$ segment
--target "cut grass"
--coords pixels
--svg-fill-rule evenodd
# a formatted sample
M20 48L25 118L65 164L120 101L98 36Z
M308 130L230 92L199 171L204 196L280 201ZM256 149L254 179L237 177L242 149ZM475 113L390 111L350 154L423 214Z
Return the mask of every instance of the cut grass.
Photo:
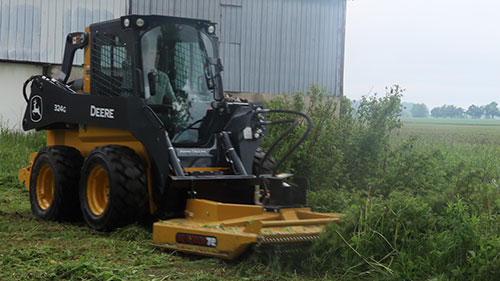
M31 215L28 190L17 180L18 170L28 164L29 154L43 148L45 141L45 132L27 134L0 129L0 280L305 280L310 277L298 275L292 271L276 271L274 267L262 263L255 257L251 256L244 260L229 262L217 259L188 255L160 249L151 246L151 225L132 225L107 233L98 232L89 228L82 222L73 223L44 221Z
M25 280L60 279L84 279L106 280L127 279L131 280L163 278L167 276L196 280L195 275L210 275L222 279L226 265L222 262L214 259L186 259L166 251L161 251L150 246L150 232L142 226L133 225L108 233L100 233L92 230L82 223L63 223L43 221L33 216L30 211L28 195L27 191L14 187L8 187L2 186L0 190L0 197L2 201L0 208L0 258L1 269L0 279ZM190 270L194 270L198 274L192 275Z
M59 280L63 279L74 280L303 280L308 278L304 276L294 276L294 272L277 272L253 258L232 262L211 258L193 256L159 249L151 246L151 233L146 226L132 225L105 234L88 228L84 223L64 223L44 221L31 215L27 191L18 187L1 185L0 193L0 280Z

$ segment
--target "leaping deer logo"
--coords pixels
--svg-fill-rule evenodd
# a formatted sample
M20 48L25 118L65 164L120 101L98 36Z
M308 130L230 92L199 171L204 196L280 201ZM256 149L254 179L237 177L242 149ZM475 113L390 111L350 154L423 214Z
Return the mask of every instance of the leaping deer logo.
M40 96L34 96L31 100L31 120L34 122L39 122L42 118L42 100Z

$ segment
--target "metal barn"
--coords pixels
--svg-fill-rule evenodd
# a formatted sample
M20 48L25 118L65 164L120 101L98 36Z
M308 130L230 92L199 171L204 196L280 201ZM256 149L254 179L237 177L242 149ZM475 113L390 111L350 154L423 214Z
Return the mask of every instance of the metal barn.
M292 93L306 90L313 82L325 88L337 96L343 93L343 76L346 9L346 0L94 0L90 1L70 0L0 0L0 80L6 80L1 84L6 85L0 95L9 102L0 104L0 120L17 123L22 106L21 89L22 83L29 75L42 73L49 74L46 70L61 63L65 36L70 32L81 31L92 23L117 18L126 14L155 14L206 19L217 23L220 42L221 56L225 67L224 76L224 87L226 91L249 93ZM82 64L83 52L79 52L76 57L75 64Z

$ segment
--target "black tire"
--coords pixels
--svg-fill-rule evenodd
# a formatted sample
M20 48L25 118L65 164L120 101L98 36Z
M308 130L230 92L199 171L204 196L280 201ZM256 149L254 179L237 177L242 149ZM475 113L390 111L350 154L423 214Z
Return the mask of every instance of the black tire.
M134 222L139 218L146 213L148 204L147 178L145 170L142 165L139 157L134 150L127 147L116 145L99 146L92 150L83 165L80 183L80 204L82 213L85 220L90 227L100 231L110 231L114 229Z
M32 213L45 220L71 220L77 218L80 213L78 206L78 185L81 167L83 159L79 151L73 147L63 146L49 146L40 150L35 159L32 169L30 180L30 200Z
M271 156L270 155L262 165L261 171L260 174L272 174L273 172L276 167L276 160ZM261 160L265 157L266 151L260 147L258 147L254 155L253 166L253 174L257 174Z

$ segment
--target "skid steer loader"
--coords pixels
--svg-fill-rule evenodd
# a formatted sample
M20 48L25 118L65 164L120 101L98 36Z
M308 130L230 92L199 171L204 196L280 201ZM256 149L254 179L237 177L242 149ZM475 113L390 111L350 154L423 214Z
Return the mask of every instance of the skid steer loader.
M236 258L253 244L265 245L304 242L317 238L327 223L339 221L338 215L317 213L304 206L306 182L302 180L290 181L290 175L276 173L284 158L277 163L258 146L266 135L266 125L290 123L289 131L298 123L297 118L269 122L265 116L270 113L289 113L311 122L303 113L284 110L266 110L262 104L225 99L221 81L222 64L219 58L215 24L208 21L175 17L128 15L118 19L90 25L85 31L67 34L61 73L57 79L35 75L26 81L23 92L27 105L23 120L23 130L47 130L47 146L31 156L29 165L19 171L19 179L29 190L32 213L46 220L64 220L82 216L90 227L100 231L109 231L139 220L149 215L156 219L153 225L153 244L159 247L228 259ZM67 83L75 52L84 48L84 78ZM276 147L283 134L270 148Z

